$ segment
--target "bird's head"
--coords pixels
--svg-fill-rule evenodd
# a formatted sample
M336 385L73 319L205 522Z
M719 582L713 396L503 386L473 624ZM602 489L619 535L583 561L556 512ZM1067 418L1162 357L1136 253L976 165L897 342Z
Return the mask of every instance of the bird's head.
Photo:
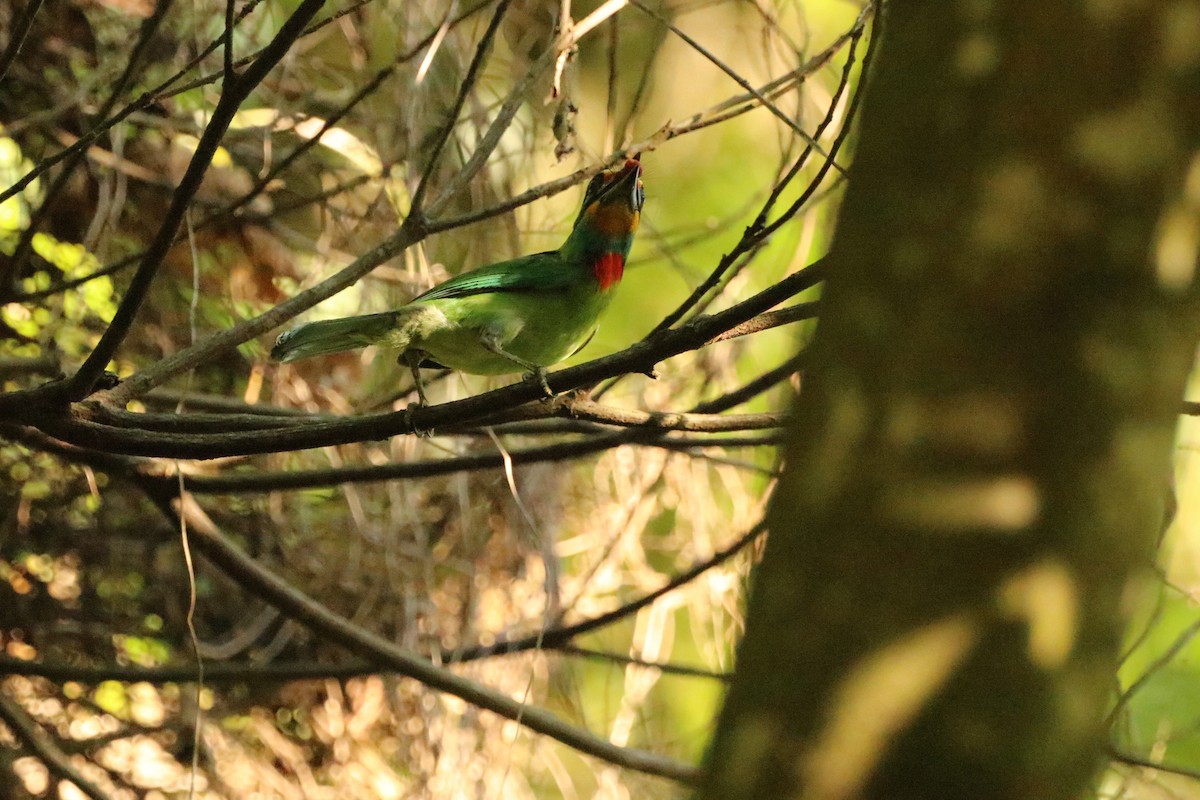
M626 160L621 166L599 173L588 183L581 210L570 235L560 251L568 260L593 271L602 292L617 286L620 281L638 224L645 196L641 181L642 167L637 157Z
M626 251L638 226L645 195L641 180L642 168L639 159L635 157L614 168L600 173L593 177L586 189L581 210L575 224L576 229L583 227L591 234L601 239L623 244L620 248Z

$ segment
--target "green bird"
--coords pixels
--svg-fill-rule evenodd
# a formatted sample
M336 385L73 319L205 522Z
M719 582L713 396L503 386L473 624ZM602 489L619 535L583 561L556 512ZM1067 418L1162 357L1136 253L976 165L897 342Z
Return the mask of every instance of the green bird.
M274 360L284 362L378 344L399 352L398 361L411 369L421 405L427 403L419 369L423 367L446 367L473 374L503 374L526 370L550 397L545 369L579 351L591 338L622 277L644 201L641 163L635 158L595 176L586 188L581 209L568 237L560 248L489 265L453 277L392 311L305 324L280 334L270 355Z

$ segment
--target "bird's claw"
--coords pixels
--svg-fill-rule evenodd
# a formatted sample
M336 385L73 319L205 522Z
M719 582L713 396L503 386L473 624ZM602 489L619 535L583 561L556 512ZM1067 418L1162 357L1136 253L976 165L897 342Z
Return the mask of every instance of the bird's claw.
M428 439L432 437L433 433L433 429L421 429L417 428L412 419L413 413L418 410L425 408L427 404L423 398L417 401L411 402L405 407L404 412L406 426L412 433L420 438Z
M547 399L555 398L555 394L549 386L547 379L547 374L545 369L539 367L527 374L526 379L534 381L539 385Z

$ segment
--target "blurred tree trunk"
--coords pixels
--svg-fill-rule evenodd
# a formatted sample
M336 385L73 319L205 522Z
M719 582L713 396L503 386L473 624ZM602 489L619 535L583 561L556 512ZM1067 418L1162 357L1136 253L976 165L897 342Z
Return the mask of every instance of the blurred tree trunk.
M792 433L788 465L773 507L770 540L753 589L736 681L717 729L700 798L890 798L1069 798L1078 796L1098 767L1130 575L1150 558L1162 519L1174 425L1198 332L1195 279L1200 200L1200 2L909 2L893 0L862 119L861 140L832 253L822 317Z

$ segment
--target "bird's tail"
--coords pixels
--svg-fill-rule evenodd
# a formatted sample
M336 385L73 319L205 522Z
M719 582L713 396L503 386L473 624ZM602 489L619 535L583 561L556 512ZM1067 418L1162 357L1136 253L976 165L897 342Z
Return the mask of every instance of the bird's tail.
M400 314L394 311L308 323L282 333L278 338L271 352L271 359L280 362L288 362L309 357L361 348L384 340L396 327Z

